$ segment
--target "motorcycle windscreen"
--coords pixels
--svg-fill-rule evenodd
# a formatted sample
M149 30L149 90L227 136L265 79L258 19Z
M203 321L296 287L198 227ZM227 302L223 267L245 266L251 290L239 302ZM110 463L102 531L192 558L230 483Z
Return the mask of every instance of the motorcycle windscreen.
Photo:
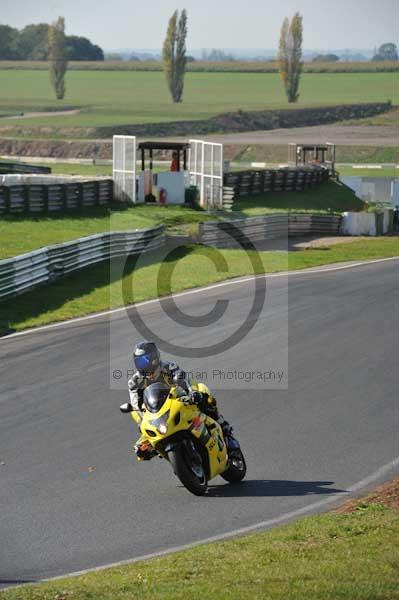
M156 413L160 411L169 396L170 388L164 384L160 383L154 383L145 389L143 398L145 406L148 411L152 413Z

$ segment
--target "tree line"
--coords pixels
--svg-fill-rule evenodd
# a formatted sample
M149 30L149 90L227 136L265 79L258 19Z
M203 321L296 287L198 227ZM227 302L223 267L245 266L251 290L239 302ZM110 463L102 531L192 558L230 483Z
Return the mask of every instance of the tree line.
M20 30L11 27L7 25L0 25L0 60L18 60L47 61L49 57L49 49L48 42L51 25L45 23L28 25ZM65 36L65 51L67 60L76 61L104 61L104 52L99 46L94 44L88 38L71 35L72 36Z
M173 103L182 103L187 60L187 53L186 42L188 30L188 21L187 12L184 8L180 13L176 9L169 20L165 39L163 45L163 68ZM282 24L278 57L280 71L288 101L292 103L297 101L299 97L299 85L303 64L302 58L303 20L300 14L296 13L290 21L287 17ZM68 38L65 34L65 21L63 17L59 17L57 21L46 27L46 38L42 40L42 44L46 49L46 54L49 65L50 80L56 95L57 99L64 99L66 88L65 77L67 70L70 54L68 50Z

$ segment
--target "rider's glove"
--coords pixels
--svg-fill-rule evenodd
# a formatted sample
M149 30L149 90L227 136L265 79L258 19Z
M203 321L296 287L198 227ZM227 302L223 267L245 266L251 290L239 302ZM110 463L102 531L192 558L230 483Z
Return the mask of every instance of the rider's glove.
M130 391L130 404L131 404L134 411L139 411L142 398L141 396L143 396L138 392L140 391Z
M197 391L192 391L190 399L191 399L191 403L193 404L200 405L203 399L203 395L202 393Z
M142 383L143 379L142 375L139 373L137 372L133 374L128 383L129 388L130 390L134 390L138 388L138 386Z

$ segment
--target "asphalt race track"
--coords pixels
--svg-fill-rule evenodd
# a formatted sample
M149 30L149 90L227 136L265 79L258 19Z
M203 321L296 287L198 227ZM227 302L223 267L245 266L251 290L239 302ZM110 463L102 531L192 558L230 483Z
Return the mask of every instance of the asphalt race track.
M399 313L398 260L349 269L289 276L289 389L269 389L261 382L234 391L231 384L218 384L216 392L223 413L235 426L248 461L247 481L234 488L219 478L211 482L208 497L196 498L183 488L163 459L139 465L129 451L137 430L129 417L119 414L118 405L126 400L123 378L118 389L110 388L110 370L120 363L122 373L128 366L129 353L138 336L123 312L112 316L111 336L108 315L0 341L0 586L47 578L150 554L273 520L279 520L328 507L327 500L348 497L348 489L377 472L370 484L386 479L395 469L380 470L399 456ZM284 276L267 279L267 300L256 323L245 339L216 357L198 359L175 357L191 369L198 361L204 369L263 371L275 359L283 365L287 342L283 326L286 283ZM203 315L213 308L218 298L228 298L231 303L220 327L188 329L166 318L157 301L139 309L160 336L177 344L200 345L233 328L248 308L249 282L238 283L179 298L179 307L189 315Z

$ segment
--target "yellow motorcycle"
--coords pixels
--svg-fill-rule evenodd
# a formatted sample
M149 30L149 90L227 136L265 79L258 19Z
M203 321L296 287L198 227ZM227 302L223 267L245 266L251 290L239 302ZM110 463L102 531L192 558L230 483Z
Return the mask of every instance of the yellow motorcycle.
M130 404L124 404L119 409L124 413L129 413L139 426L142 435L136 444L141 448L146 447L149 451L157 454L170 462L176 475L184 486L192 493L199 496L207 493L208 481L220 475L230 483L240 482L246 475L246 464L241 449L235 449L229 459L225 440L219 423L207 415L201 412L198 406L192 402L191 395L178 386L170 387L155 383L145 388L141 413L134 411ZM194 384L197 391L208 390L204 384Z

